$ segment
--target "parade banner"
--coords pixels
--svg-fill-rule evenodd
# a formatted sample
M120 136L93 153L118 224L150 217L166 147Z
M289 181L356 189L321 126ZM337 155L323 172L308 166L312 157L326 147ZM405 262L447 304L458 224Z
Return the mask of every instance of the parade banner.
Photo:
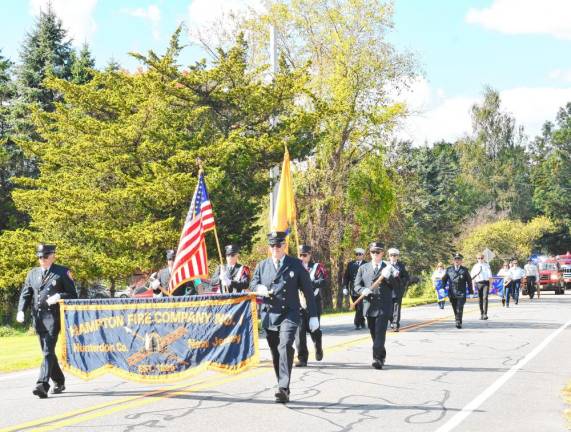
M492 284L490 288L489 294L491 295L493 294L498 295L498 296L503 298L504 292L504 278L495 276L492 280Z
M436 279L435 282L435 286L434 286L437 296L439 302L447 299L449 291L449 281L444 288L441 279ZM466 298L474 298L478 297L478 289L474 286L474 292L472 295L467 288L466 292Z
M441 279L436 279L435 282L435 288L437 296L439 302L442 301L446 300L448 297L448 285L447 283L444 287Z
M228 373L238 373L251 366L258 364L258 329L255 296L239 294L228 294L141 299L65 300L61 306L61 316L63 340L61 362L64 369L81 378L88 380L109 372L126 379L145 382L163 383L186 378L205 369L212 369Z

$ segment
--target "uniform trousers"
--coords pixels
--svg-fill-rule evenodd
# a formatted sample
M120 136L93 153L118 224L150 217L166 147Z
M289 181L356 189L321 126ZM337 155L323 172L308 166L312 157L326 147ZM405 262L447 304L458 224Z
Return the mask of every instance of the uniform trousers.
M297 329L295 343L297 352L298 360L302 362L307 363L309 355L307 344L307 333L309 333L314 344L316 351L322 351L322 332L320 328L312 332L309 329L309 315L307 309L301 309L301 322ZM321 319L319 315L317 319Z
M275 374L278 381L279 388L289 390L289 386L290 382L294 356L294 350L293 346L298 326L295 322L285 319L276 330L272 330L266 329L266 336L271 353Z
M450 296L449 299L453 309L456 321L462 322L463 313L464 305L466 301L466 297L454 297Z
M382 313L375 317L367 316L367 322L368 326L373 342L373 358L376 360L385 360L386 354L385 344L387 328L389 320L389 315Z

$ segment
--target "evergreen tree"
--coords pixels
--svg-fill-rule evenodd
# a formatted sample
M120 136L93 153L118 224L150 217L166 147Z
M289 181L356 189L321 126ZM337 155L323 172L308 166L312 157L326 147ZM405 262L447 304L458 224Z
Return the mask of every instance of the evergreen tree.
M90 51L87 43L84 43L81 49L77 55L74 50L73 54L73 61L71 69L71 81L77 84L83 84L89 82L93 77L93 70L95 67L95 61Z

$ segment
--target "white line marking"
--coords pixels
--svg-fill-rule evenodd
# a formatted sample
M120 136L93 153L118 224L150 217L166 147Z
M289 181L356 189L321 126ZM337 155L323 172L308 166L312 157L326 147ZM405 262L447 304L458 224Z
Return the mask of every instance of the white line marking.
M476 410L520 369L522 368L539 353L555 338L564 330L571 325L571 320L570 320L555 331L549 336L533 350L524 357L522 361L513 366L490 386L469 403L459 412L446 423L439 428L438 428L436 432L447 432L451 431Z

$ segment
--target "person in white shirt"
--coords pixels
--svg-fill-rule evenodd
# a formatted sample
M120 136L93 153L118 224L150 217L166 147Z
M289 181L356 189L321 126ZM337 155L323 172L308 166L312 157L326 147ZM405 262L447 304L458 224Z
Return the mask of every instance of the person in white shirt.
M442 279L442 276L443 278L445 272L444 265L442 262L438 262L438 263L431 277L432 282L435 289L436 291L437 287L437 281ZM445 304L445 300L443 300L438 302L440 309L444 309Z
M508 275L509 287L508 292L505 297L506 301L506 307L509 307L509 295L508 295L511 291L511 295L517 306L519 299L519 292L522 278L525 274L522 268L518 266L517 258L512 258Z
M478 290L479 304L481 315L480 320L488 320L487 312L488 308L488 297L492 279L492 273L489 264L484 260L484 255L480 254L477 257L477 263L472 267L471 276L474 283Z
M506 295L510 287L509 286L508 278L510 270L509 263L508 261L504 261L503 266L498 272L497 276L502 278L504 279L503 284L504 290L503 288L502 305L505 306L506 300Z
M531 258L530 258L524 268L526 279L526 284L527 292L531 301L534 297L537 282L539 281L539 273L537 265L534 264Z

